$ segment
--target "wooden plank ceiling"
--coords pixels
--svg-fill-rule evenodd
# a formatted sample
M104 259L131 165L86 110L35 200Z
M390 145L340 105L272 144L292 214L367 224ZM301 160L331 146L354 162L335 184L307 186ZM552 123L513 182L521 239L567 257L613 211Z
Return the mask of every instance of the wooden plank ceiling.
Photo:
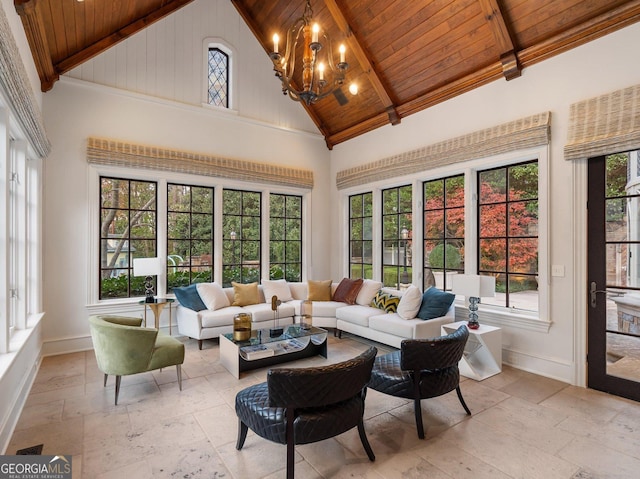
M516 81L526 67L610 33L640 20L640 0L311 0L315 19L335 42L346 42L349 67L346 83L356 82L359 86L359 95L352 96L344 89L348 102L342 105L335 96L331 95L305 108L330 147L384 125L400 123L402 118L492 81ZM50 90L59 76L156 21L187 4L193 0L112 0L108 1L46 0L13 0L22 20L44 91ZM277 31L282 38L286 29L304 10L305 0L230 0L268 53L273 49L272 37Z

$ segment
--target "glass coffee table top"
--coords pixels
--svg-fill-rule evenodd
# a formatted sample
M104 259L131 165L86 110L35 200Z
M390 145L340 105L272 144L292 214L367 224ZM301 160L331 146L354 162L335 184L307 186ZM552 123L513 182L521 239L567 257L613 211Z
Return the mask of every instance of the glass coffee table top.
M233 339L233 333L228 333L224 334L225 338L241 347L253 345L274 343L286 341L294 339L310 338L314 343L323 342L326 338L327 331L323 329L315 327L307 328L303 328L299 325L294 324L282 327L283 331L282 334L272 337L270 334L270 328L252 330L250 339L242 341L237 341Z

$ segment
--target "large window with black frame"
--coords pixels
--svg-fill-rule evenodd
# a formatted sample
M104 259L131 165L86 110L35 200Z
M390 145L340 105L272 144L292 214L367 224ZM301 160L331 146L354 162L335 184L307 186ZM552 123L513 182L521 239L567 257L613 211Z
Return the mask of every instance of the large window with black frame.
M350 277L354 278L373 279L373 274L372 265L373 261L372 254L373 240L373 196L372 192L367 192L349 196L349 249L350 247L349 265Z
M124 298L145 295L144 278L133 276L133 258L148 258L157 256L157 183L155 182L106 177L100 177L100 247L99 260L100 264L99 299Z
M301 281L302 277L302 196L270 193L270 266L269 275L270 279L284 279L288 281Z
M232 281L240 283L249 283L259 281L261 276L261 193L248 191L225 189L223 193L223 206L223 287L231 286Z
M210 187L194 186L168 183L167 188L167 291L170 292L173 288L201 282L211 282L213 277L214 225L213 217L214 195L214 189Z
M484 298L483 302L517 309L538 311L538 162L537 160L478 172L479 193L478 208L478 273L496 277L496 298Z
M383 242L382 255L382 273L384 286L394 287L399 289L406 288L412 281L412 259L411 252L412 230L412 185L406 185L382 190L382 238Z
M424 214L423 218L424 236L424 260L423 289L434 286L442 290L451 290L452 276L464 272L465 203L464 190L464 174L423 182L423 196Z

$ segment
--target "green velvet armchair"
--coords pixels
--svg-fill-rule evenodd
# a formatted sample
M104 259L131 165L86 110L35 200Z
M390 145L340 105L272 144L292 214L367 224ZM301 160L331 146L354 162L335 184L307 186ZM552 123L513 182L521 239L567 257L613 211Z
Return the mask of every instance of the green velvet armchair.
M182 391L182 382L181 365L184 361L185 350L184 344L172 337L161 334L154 328L140 328L143 319L139 318L105 315L96 315L89 318L91 335L98 366L104 374L104 386L106 386L108 374L116 376L115 403L117 405L120 387L121 376L134 374L176 365L178 384Z

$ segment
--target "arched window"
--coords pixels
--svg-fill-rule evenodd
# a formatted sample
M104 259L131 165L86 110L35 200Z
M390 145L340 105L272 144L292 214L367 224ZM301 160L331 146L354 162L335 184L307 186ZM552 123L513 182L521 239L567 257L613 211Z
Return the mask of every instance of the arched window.
M208 87L207 102L211 105L220 107L229 108L229 73L230 69L229 60L229 55L217 47L209 47L208 52Z

